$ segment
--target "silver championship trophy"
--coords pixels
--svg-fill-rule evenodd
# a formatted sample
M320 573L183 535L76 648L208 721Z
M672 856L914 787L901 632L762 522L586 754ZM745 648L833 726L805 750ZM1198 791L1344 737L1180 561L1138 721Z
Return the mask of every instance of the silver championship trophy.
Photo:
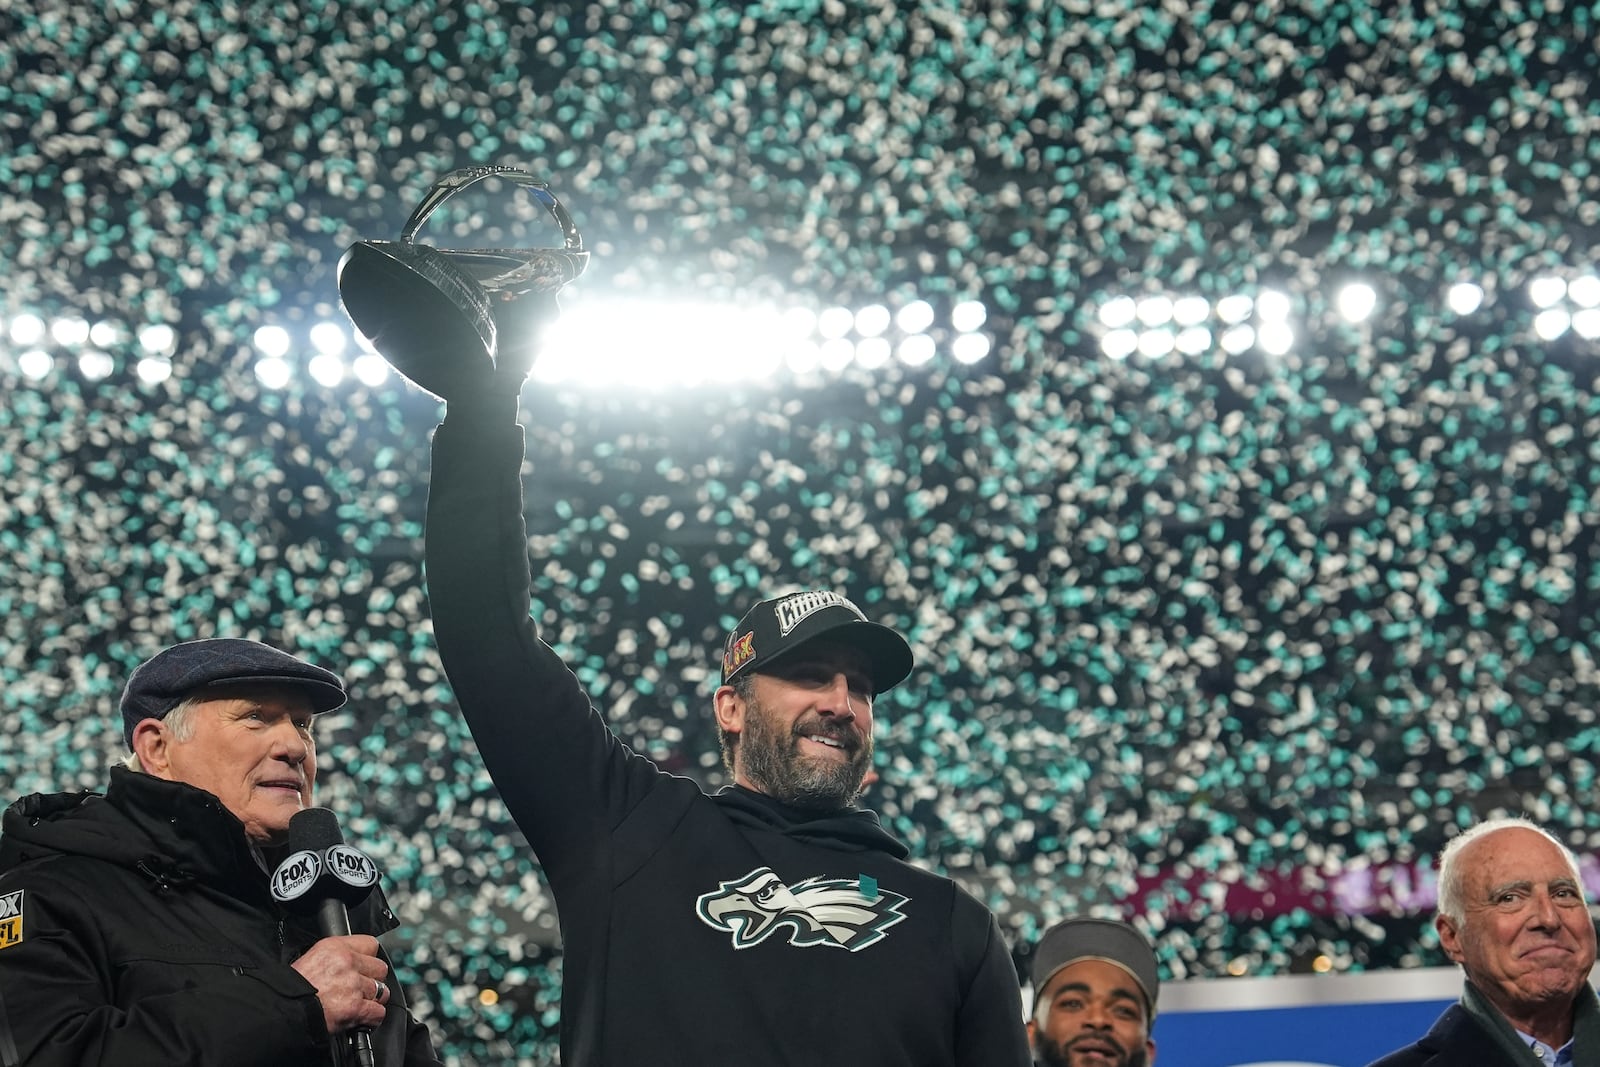
M415 210L396 241L363 240L352 245L338 262L338 290L348 316L381 356L410 381L438 397L448 397L458 386L469 389L493 372L500 349L494 302L549 299L584 272L589 258L577 229L546 183L523 170L504 166L480 166L453 171L434 183ZM549 212L563 231L563 248L459 250L416 243L414 237L432 213L457 192L487 178L499 178L527 190Z

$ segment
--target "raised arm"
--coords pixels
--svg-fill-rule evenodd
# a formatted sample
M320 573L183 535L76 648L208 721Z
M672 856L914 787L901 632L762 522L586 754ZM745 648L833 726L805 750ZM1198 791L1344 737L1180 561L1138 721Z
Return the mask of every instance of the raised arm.
M427 522L426 575L436 640L446 674L489 771L516 822L554 878L568 862L601 862L600 842L660 777L653 765L631 753L611 733L568 668L540 636L530 613L529 565L521 482L524 441L516 416L517 393L500 388L449 399L446 419L435 435Z

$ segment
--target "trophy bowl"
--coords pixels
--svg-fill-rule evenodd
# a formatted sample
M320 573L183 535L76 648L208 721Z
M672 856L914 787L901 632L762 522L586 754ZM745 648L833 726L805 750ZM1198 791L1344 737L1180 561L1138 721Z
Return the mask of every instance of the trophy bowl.
M478 387L493 375L500 348L492 302L552 299L561 288L582 274L590 258L577 229L546 183L519 168L484 166L455 170L436 181L407 222L398 241L367 240L354 243L339 260L337 280L341 301L349 318L377 352L404 377L441 399ZM563 231L564 247L524 249L444 249L415 241L416 233L439 206L462 189L491 177L504 179L528 191L549 212Z

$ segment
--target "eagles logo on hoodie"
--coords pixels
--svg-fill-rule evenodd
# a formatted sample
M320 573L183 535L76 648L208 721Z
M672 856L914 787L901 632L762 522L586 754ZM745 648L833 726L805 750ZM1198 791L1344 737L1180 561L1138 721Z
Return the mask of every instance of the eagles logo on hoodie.
M722 882L718 890L698 897L696 913L710 927L731 933L734 949L750 948L782 930L788 930L788 944L803 947L822 945L857 952L883 939L885 931L906 918L901 909L908 898L873 886L869 896L860 880L843 878L809 878L788 887L770 868L759 868L740 879Z

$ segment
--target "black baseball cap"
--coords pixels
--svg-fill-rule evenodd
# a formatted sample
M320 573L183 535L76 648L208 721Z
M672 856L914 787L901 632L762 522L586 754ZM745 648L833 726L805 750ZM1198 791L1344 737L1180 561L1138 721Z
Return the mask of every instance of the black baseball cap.
M120 701L125 741L131 750L134 728L145 718L161 719L194 691L212 687L254 683L271 683L302 689L318 713L336 709L347 701L343 681L331 672L262 643L246 639L216 638L174 644L139 665L130 675Z
M908 642L893 628L871 622L849 599L829 591L804 591L758 602L747 612L725 640L722 661L722 685L744 673L757 672L816 638L827 635L830 639L858 648L866 655L875 696L902 682L910 674L914 659Z
M1159 976L1154 951L1147 939L1131 925L1120 921L1095 918L1069 918L1051 927L1040 940L1033 954L1030 970L1035 1005L1051 978L1062 969L1084 960L1098 960L1110 963L1127 972L1134 980L1144 996L1150 1018L1154 1018L1159 987Z

